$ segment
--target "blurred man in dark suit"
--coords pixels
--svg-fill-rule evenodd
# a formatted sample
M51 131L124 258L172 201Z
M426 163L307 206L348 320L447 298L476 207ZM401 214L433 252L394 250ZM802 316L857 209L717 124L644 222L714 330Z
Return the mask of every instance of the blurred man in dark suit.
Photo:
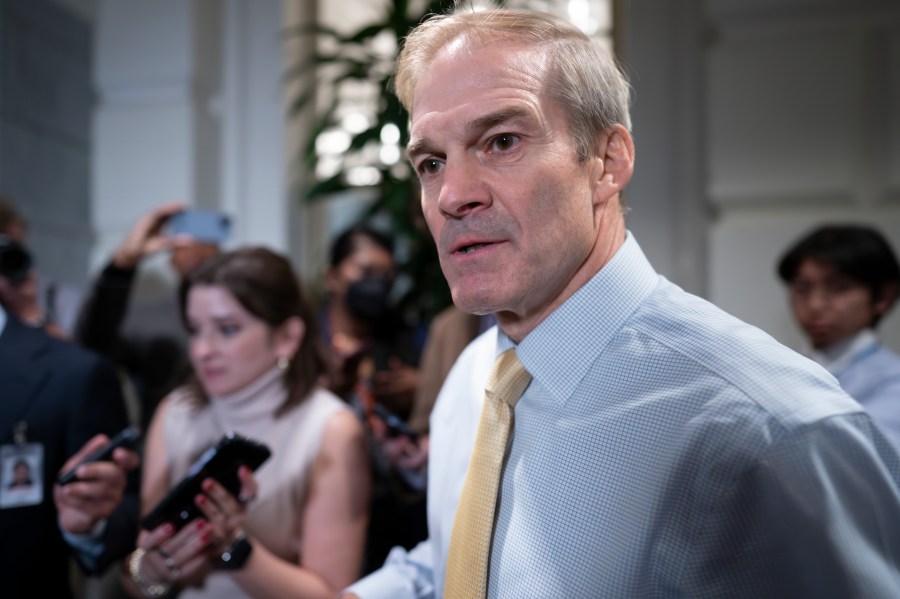
M44 597L65 598L73 596L69 587L70 555L74 556L86 574L97 574L132 547L136 535L137 499L127 473L139 465L136 452L117 448L112 460L79 466L76 481L63 487L55 483L58 475L104 443L128 423L119 380L112 367L100 357L69 342L53 338L40 329L25 324L0 305L0 483L0 529L4 538L0 546L0 576L4 598ZM31 486L14 485L16 467L23 463L27 464L33 482Z

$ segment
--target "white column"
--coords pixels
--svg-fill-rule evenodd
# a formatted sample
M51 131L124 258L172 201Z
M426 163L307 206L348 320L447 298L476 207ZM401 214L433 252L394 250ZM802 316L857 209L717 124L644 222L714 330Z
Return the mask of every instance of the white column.
M197 168L203 151L203 139L198 138L208 92L197 73L210 66L197 63L199 45L196 39L195 19L199 17L198 3L175 0L144 2L137 0L100 0L95 42L95 78L98 100L93 126L93 224L98 238L91 257L94 268L104 262L137 218L165 200L179 200L191 204L205 203L197 194L212 187L202 182Z
M222 137L221 156L221 206L234 216L235 240L244 243L262 244L282 252L288 251L291 232L290 201L287 188L286 141L287 122L284 101L284 36L282 29L283 8L281 0L223 0L224 29L222 51L224 69L221 102Z

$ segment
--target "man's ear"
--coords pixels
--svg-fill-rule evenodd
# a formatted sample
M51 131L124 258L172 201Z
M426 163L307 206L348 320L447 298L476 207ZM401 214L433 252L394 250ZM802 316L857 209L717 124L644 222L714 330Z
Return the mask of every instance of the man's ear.
M601 160L601 166L595 190L596 199L603 201L622 191L632 177L635 157L634 142L628 130L620 124L616 124L604 131L599 137L597 144L597 155Z
M297 316L293 316L280 325L276 332L275 341L275 350L278 356L292 359L299 349L305 336L305 324L301 318Z

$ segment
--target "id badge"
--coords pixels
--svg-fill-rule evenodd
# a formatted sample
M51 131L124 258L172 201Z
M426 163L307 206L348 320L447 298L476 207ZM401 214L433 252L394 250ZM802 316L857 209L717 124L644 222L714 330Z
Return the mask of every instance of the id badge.
M42 504L43 499L43 479L44 449L41 443L22 443L0 446L0 509L4 509Z

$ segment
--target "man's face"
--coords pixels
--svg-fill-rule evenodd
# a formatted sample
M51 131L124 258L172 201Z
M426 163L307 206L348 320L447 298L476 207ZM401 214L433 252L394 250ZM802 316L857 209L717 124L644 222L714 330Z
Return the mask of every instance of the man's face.
M872 294L868 287L846 276L832 266L808 259L802 262L794 279L789 286L790 302L796 319L814 348L823 349L850 337L870 326L874 317L884 311L884 306L873 301Z
M437 245L442 268L457 306L470 313L497 313L501 322L518 323L517 330L526 333L586 281L585 274L606 216L595 205L595 186L603 171L603 162L596 155L579 164L563 110L547 97L544 88L548 68L541 52L505 40L474 48L465 48L457 41L440 51L416 89L411 118L410 159L421 180L423 213ZM617 206L614 217L622 218Z
M25 484L30 482L31 477L30 473L30 469L27 463L22 462L15 464L13 474L14 482L18 484Z

